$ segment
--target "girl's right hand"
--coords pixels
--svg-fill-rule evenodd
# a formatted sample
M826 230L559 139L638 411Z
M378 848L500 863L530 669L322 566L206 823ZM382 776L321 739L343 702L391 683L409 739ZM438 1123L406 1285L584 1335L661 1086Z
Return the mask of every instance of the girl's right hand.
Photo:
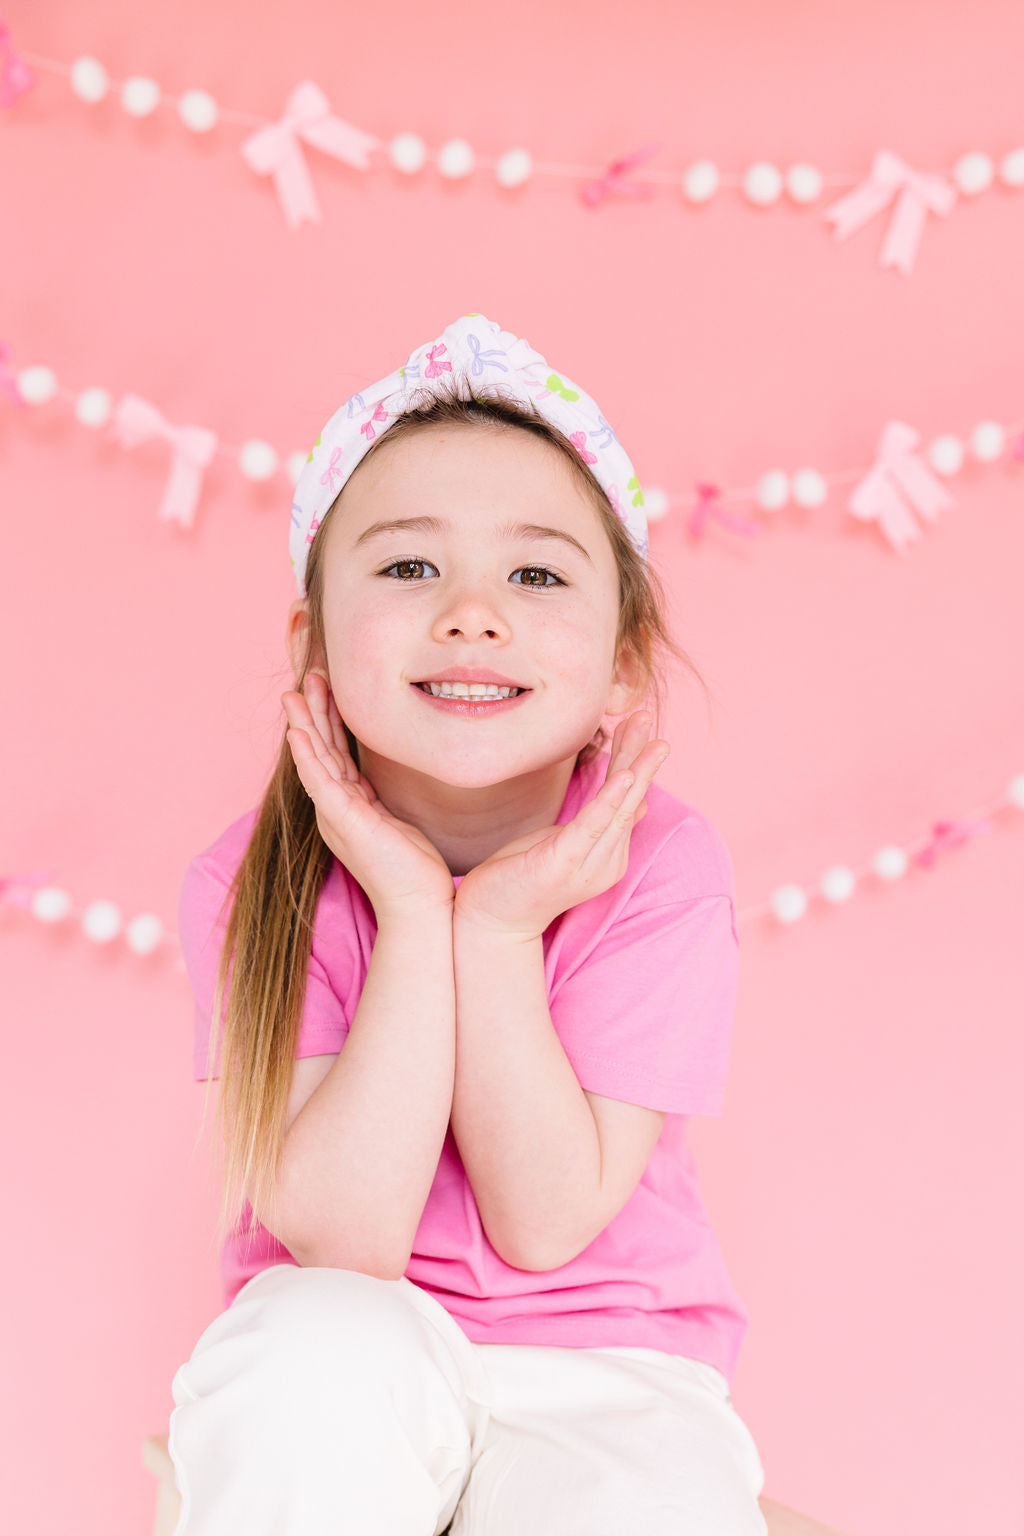
M315 803L318 830L330 849L364 889L374 908L379 924L386 915L418 915L445 906L454 907L455 889L452 875L440 852L418 828L395 817L382 804L368 779L358 771L349 751L342 720L326 680L316 672L305 678L304 693L290 690L280 696L290 727L286 734L300 781Z

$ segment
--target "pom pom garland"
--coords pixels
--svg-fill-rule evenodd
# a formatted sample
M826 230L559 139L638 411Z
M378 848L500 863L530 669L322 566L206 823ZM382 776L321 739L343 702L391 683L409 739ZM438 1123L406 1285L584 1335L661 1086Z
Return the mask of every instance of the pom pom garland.
M793 882L774 887L765 903L739 911L737 921L743 924L770 914L781 926L788 926L804 917L815 894L832 907L842 905L852 897L864 878L872 874L889 883L904 877L912 864L929 871L934 866L937 856L968 840L972 836L995 829L987 818L1008 807L1024 812L1024 772L1013 776L1003 797L952 822L934 822L931 833L908 849L892 844L880 847L860 871L845 864L832 865L822 873L816 892ZM42 923L53 925L70 917L76 919L84 936L96 944L107 944L122 934L129 951L144 956L163 946L178 949L177 938L154 913L142 913L125 923L119 907L111 900L96 899L77 909L66 891L53 885L35 886L36 877L0 876L0 900L23 908ZM185 969L178 952L178 969Z
M918 434L904 423L888 423L881 431L877 463L856 472L828 475L806 465L790 474L778 467L765 471L751 488L730 490L697 481L698 494L695 499L654 486L644 488L644 508L649 523L665 520L671 509L685 501L698 503L687 524L687 531L695 538L703 533L705 519L715 518L742 534L761 533L763 526L740 520L721 508L724 500L748 500L762 513L776 516L790 505L813 511L827 503L830 487L843 485L856 478L860 482L846 504L846 510L864 520L876 515L867 491L885 473L891 453L909 454ZM950 433L935 437L920 456L910 455L919 472L915 478L919 484L926 462L937 475L947 480L960 471L968 452L977 463L992 464L1004 456L1009 438L1017 439L1016 456L1024 459L1024 422L1007 425L986 418L976 424L964 441ZM95 385L77 392L60 387L53 369L35 364L11 373L19 399L29 405L43 405L58 396L70 403L79 422L95 430L108 424L115 409L109 391ZM299 448L284 456L270 443L254 437L236 448L217 443L213 451L233 459L244 478L257 482L267 480L282 470L293 487L298 481L308 455ZM930 501L907 504L932 518L955 505L937 480L930 480ZM164 512L190 527L196 502L191 501L185 513ZM900 547L898 538L879 515L879 528L895 549ZM199 474L197 470L194 490L198 494ZM0 342L0 356L8 352Z
M460 181L479 168L492 169L499 186L513 189L537 174L584 180L578 191L584 207L598 207L608 191L630 194L636 202L656 184L676 185L685 203L699 207L724 187L736 188L752 208L774 207L786 195L796 207L817 204L825 187L849 186L853 190L825 211L836 241L843 241L887 205L893 208L879 264L911 273L927 214L949 215L959 196L977 197L997 181L1010 188L1024 187L1024 145L1008 151L998 164L983 150L961 153L945 174L922 173L888 148L877 150L867 175L829 174L803 160L784 168L765 160L754 161L739 173L723 175L713 160L695 160L683 172L636 166L659 146L612 161L612 174L601 168L535 163L527 150L515 147L494 158L479 155L465 138L451 138L432 153L419 134L406 131L385 142L335 117L327 110L325 121L331 124L335 142L319 147L363 171L369 169L368 151L377 150L403 175L414 175L432 158L442 179ZM210 93L192 88L178 98L163 93L157 81L139 76L112 82L102 62L91 56L78 57L70 65L26 53L15 56L23 70L27 60L41 69L68 76L72 92L86 104L103 102L112 85L119 86L121 107L129 116L147 117L162 103L176 109L182 124L193 133L209 132L220 119L263 129L287 127L297 154L276 167L275 183L289 226L321 219L299 146L302 123L291 114L294 101L305 92L307 110L318 116L319 107L309 107L310 93L321 99L320 89L307 80L294 89L285 115L277 123L243 112L222 110ZM27 74L21 92L36 84ZM264 170L246 156L251 168Z

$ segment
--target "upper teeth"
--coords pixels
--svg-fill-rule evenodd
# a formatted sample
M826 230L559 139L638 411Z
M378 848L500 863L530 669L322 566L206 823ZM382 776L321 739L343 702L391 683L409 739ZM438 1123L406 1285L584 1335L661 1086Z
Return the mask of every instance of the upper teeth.
M428 688L434 696L453 697L505 698L518 694L521 690L515 687L500 687L490 684L447 682L440 683L428 682L424 686Z

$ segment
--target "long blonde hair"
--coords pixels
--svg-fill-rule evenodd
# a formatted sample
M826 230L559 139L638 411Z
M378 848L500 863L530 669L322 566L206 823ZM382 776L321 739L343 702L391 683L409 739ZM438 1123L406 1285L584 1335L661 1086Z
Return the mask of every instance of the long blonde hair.
M215 986L209 1059L212 1074L225 990L229 998L224 1020L217 1117L223 1145L221 1202L216 1241L243 1230L246 1199L252 1207L248 1244L257 1221L274 1233L277 1213L275 1185L303 1007L314 920L321 891L334 857L317 830L315 805L299 780L282 721L280 748L249 841L224 901L232 900ZM529 431L561 451L598 513L618 566L620 602L615 657L630 655L639 681L634 697L654 711L654 736L660 733L662 682L657 652L671 653L704 684L688 656L671 640L665 617L665 596L657 574L638 553L602 486L569 440L540 414L535 405L501 396L463 397L455 380L400 416L372 443L354 473L385 445L403 436L437 426ZM294 688L300 692L308 671L326 656L323 616L324 531L345 487L322 520L309 550L305 579L309 618L305 651ZM602 726L576 757L581 766L603 750L609 738ZM358 743L345 726L349 749L358 764ZM200 1136L205 1123L212 1075L207 1080Z

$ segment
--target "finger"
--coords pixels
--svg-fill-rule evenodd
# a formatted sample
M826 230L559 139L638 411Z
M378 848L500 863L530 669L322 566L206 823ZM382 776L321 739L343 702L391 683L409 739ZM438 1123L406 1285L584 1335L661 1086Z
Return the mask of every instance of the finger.
M303 693L296 690L292 690L282 696L290 726L303 731L307 737L311 748L318 760L331 770L331 777L337 780L343 777L328 746L324 741L311 710L309 701Z
M603 860L609 856L615 844L628 837L633 827L647 810L644 798L654 774L668 756L668 743L656 742L635 760L634 764L608 778L595 796L566 827L564 831L574 831L579 823L579 835L565 839L570 855L576 857L581 865L592 858ZM638 818L637 813L642 803L643 807Z
M338 788L350 792L353 788L341 775L338 765L332 760L323 760L316 754L308 732L302 728L290 727L286 732L286 738L292 751L297 773L303 786L319 809L325 798ZM346 799L358 798L346 793Z
M609 763L607 777L622 769L630 767L638 754L648 742L649 735L653 724L653 719L649 711L642 710L634 712L623 720L616 731Z
M354 782L358 782L360 778L359 770L351 754L344 725L332 691L328 689L327 700L328 715L335 747L343 759L346 776Z
M325 748L330 748L333 744L331 727L327 712L325 698L326 684L319 674L309 673L305 679L303 691L311 716Z

